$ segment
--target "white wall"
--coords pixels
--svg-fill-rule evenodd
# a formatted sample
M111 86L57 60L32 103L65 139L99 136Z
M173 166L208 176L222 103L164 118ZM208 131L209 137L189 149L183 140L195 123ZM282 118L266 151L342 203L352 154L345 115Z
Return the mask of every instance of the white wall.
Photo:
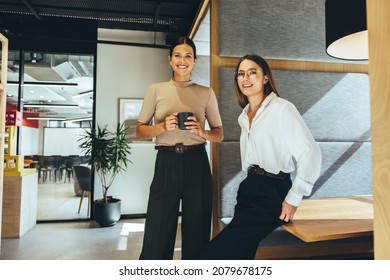
M43 141L39 141L39 136L40 132L38 128L27 127L25 126L20 126L21 131L22 129L22 134L21 155L31 155L38 154L40 153L39 144Z
M171 78L171 73L168 62L168 49L146 48L107 44L98 44L97 49L97 58L96 65L97 69L96 86L96 122L100 125L104 125L108 124L108 129L114 129L118 121L118 98L143 98L147 88L151 83L167 81ZM153 143L135 142L131 144L132 150L131 158L132 162L125 173L119 175L110 189L108 194L122 199L122 214L133 214L146 213L146 210L150 184L154 171L154 164L156 154ZM100 182L96 176L95 181L95 198L102 197L102 192Z
M74 155L82 155L83 151L79 147L80 143L79 139L83 137L86 133L85 131L90 129L88 128L56 128L44 127L44 145L43 154L44 156L57 155L65 156Z

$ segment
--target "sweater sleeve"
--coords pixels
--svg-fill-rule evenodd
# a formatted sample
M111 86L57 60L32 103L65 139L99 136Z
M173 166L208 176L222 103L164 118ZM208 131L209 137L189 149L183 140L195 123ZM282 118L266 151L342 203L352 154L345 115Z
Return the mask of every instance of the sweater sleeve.
M138 117L138 121L143 123L145 124L149 124L154 115L155 111L156 103L156 96L155 89L154 85L150 85L147 90L145 95L140 113Z
M222 122L221 117L219 111L218 103L214 92L210 87L210 95L208 105L207 103L206 114L207 121L209 124L210 128L212 128L222 126Z

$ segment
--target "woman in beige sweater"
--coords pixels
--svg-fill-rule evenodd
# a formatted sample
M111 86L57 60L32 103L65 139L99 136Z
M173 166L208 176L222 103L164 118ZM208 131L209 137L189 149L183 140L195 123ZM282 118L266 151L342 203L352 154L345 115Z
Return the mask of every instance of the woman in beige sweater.
M173 78L168 82L153 84L147 90L137 124L137 137L146 139L156 137L156 147L158 151L155 166L155 173L151 184L146 219L143 247L140 259L172 259L174 250L180 202L182 203L182 259L197 259L210 238L212 191L212 182L208 156L205 149L206 141L219 142L223 140L223 132L221 119L215 94L211 88L193 83L190 78L190 74L194 66L196 58L196 49L192 40L183 36L170 48L169 62L173 72ZM193 116L188 117L185 129L178 129L177 112L192 112ZM210 129L204 128L207 120Z

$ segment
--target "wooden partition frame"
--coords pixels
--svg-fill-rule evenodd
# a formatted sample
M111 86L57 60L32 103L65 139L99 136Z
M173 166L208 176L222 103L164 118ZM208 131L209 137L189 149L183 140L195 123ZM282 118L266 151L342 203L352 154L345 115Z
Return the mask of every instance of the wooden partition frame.
M6 88L7 82L8 48L8 39L0 33L0 40L2 45L1 52L1 67L2 71L1 72L0 95L0 253L1 251L1 237L2 215L3 188L4 170L3 166L4 164L4 147L5 125L6 101Z
M369 68L370 90L371 122L372 154L372 173L374 204L374 253L375 259L390 260L390 219L389 215L390 211L390 104L390 84L388 81L390 77L390 47L390 20L389 16L390 6L390 1L386 0L367 0L367 21L369 41Z

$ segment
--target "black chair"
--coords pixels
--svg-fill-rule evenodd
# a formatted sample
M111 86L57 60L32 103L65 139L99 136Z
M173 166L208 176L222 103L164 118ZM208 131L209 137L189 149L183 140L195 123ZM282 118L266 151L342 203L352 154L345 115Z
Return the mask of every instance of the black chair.
M57 179L60 180L62 179L63 171L64 169L65 171L66 167L67 166L63 165L63 157L60 155L52 155L51 157L53 158L54 164L54 180L56 183Z
M42 182L45 182L47 178L48 176L49 178L49 180L53 178L54 181L54 173L55 169L54 164L54 158L53 158L49 156L39 156L38 159L38 173L39 171L38 177L38 181L41 177L42 178Z
M80 202L78 210L78 213L80 213L81 206L82 204L83 198L86 192L88 193L88 203L87 216L89 216L89 211L91 204L91 170L89 167L80 165L74 165L73 168L74 175L82 192L81 195Z
M68 156L67 159L66 163L64 183L66 183L66 179L68 178L68 182L70 182L70 180L73 174L73 166L82 164L81 158L78 156Z

